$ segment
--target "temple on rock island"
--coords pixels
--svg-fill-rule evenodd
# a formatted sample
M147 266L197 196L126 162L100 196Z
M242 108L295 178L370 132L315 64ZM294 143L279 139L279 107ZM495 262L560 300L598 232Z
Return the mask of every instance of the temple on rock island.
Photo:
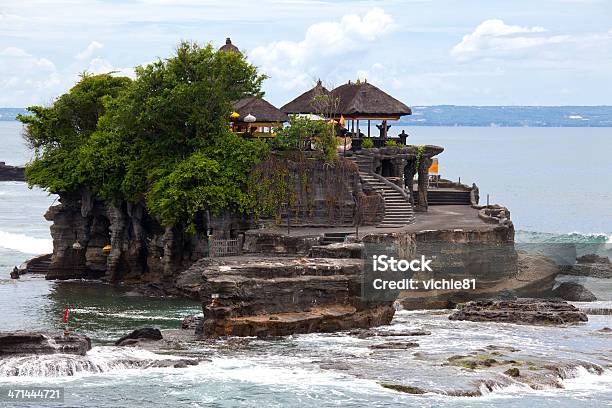
M405 259L420 251L440 258L451 274L463 269L486 277L494 267L498 271L487 279L491 286L517 273L516 253L513 247L494 255L475 255L464 247L438 252L429 245L434 242L498 245L512 244L515 232L506 208L492 205L480 206L478 188L439 178L434 160L445 149L434 145L410 146L405 133L392 137L389 124L412 112L408 106L365 80L346 83L329 91L319 80L314 87L278 109L265 100L251 96L234 102L227 124L232 131L244 138L260 138L270 143L293 114L334 125L339 158L328 161L305 150L298 160L274 151L251 170L256 197L271 191L276 194L265 198L265 204L274 208L273 216L258 216L226 210L216 213L201 211L193 231L176 226L165 226L152 216L143 202L112 202L98 198L87 189L60 194L60 204L52 206L44 216L52 222L53 254L29 262L28 269L47 268L47 279L87 278L144 285L155 294L188 296L202 300L205 321L199 327L203 335L274 335L364 327L389 323L395 310L392 301L372 302L362 297L361 261L366 244L380 244L395 248ZM240 52L228 37L220 52ZM404 300L408 308L415 302L421 307L431 298ZM441 295L434 307L448 307L448 299Z

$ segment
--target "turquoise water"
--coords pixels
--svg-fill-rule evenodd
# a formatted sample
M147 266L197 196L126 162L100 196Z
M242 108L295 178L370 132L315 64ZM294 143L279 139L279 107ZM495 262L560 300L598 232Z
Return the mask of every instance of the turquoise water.
M346 335L300 335L274 341L257 340L237 348L226 343L193 343L175 355L203 356L210 360L185 369L165 368L138 369L128 367L119 360L162 358L145 350L110 347L110 342L136 327L149 325L176 330L185 315L200 312L200 305L192 301L135 297L125 288L87 282L52 282L33 276L14 281L8 278L9 269L33 255L50 251L52 244L43 214L56 198L38 189L29 190L24 183L1 182L0 193L0 330L33 329L62 329L61 317L66 303L71 305L71 321L76 330L93 337L94 348L85 359L100 368L95 372L85 370L69 377L45 370L46 364L56 364L57 356L26 362L0 358L0 373L4 364L30 366L34 374L22 377L0 377L0 387L17 385L66 387L66 406L118 407L147 405L153 407L178 406L193 407L328 406L505 407L595 407L612 406L612 376L609 369L601 376L577 368L563 381L565 388L536 391L516 384L496 388L481 397L448 397L433 393L422 396L405 395L382 388L379 383L385 381L437 389L470 387L479 375L442 365L447 356L475 351L491 345L520 347L519 357L542 359L556 363L580 361L611 367L612 337L593 333L604 327L612 327L612 316L590 316L589 324L568 328L548 328L447 321L445 312L399 312L390 329L425 328L433 334L417 339L426 358L415 355L415 350L400 350L377 354L367 347L378 340L360 339ZM439 157L442 176L481 186L481 196L510 207L521 241L609 242L612 231L612 192L610 154L612 147L611 129L451 128L408 128L412 143L442 144L447 150ZM21 165L31 157L19 137L20 126L15 122L0 122L0 161ZM343 363L345 367L325 369L321 363ZM599 302L599 307L612 307L612 302Z

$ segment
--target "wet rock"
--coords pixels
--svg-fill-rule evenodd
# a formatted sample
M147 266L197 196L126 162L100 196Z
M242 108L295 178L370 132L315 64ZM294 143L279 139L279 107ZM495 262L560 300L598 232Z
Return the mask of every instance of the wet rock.
M0 162L0 181L25 181L24 167L20 167L8 165L5 164L5 162Z
M214 326L212 331L210 324L204 332L210 338L212 333L218 336L238 336L247 337L252 336L265 338L317 332L322 333L328 333L346 330L355 327L369 327L389 324L395 311L392 305L384 305L368 308L364 310L358 310L352 306L335 305L323 307L314 307L307 311L280 313L274 315L275 319L270 319L270 315L259 315L220 319L209 323Z
M339 362L323 362L318 365L322 369L334 370L347 371L351 369L351 365L347 363Z
M203 316L199 315L189 315L184 318L181 324L181 329L182 329L186 330L191 329L195 330L201 323L203 319Z
M475 390L449 390L444 392L443 394L448 396L459 397L477 397L482 396L482 392L478 389L473 389Z
M366 328L389 324L395 312L392 302L363 302L361 296L361 260L353 259L253 256L243 256L214 260L198 260L190 269L199 270L202 276L202 287L200 294L203 304L204 321L201 328L202 335L210 337L223 336L255 336L259 337L282 336L299 333L323 332L327 333L355 328Z
M563 282L551 292L556 297L569 301L589 302L597 300L596 296L582 285L574 282Z
M514 364L517 362L513 360L499 360L491 357L491 354L483 353L485 354L481 354L473 356L463 356L459 355L450 357L447 359L448 365L454 366L461 367L473 370L494 367L502 365L510 364Z
M420 336L431 335L431 332L426 330L420 329L411 330L403 331L393 331L371 330L365 330L353 330L348 333L350 335L362 339L373 337L403 337Z
M352 336L354 336L360 339L363 339L376 336L377 335L375 331L374 330L364 329L357 329L353 330L350 330L348 334Z
M385 383L380 383L381 386L385 388L400 392L411 394L419 395L424 394L427 392L421 388L413 386L397 384Z
M609 258L604 256L600 256L595 254L589 254L577 258L577 263L574 265L566 265L562 267L562 273L564 274L578 276L585 276L604 279L612 279L612 264Z
M311 248L309 256L321 258L350 258L361 259L362 257L363 244L355 243L335 243L327 245L318 245Z
M403 331L378 331L374 334L377 336L384 337L403 337L418 336L422 336L431 335L431 332L426 330L420 329L415 330Z
M587 254L577 258L577 263L581 264L600 263L611 264L611 262L609 258L605 256L600 256L596 254Z
M463 305L459 309L449 316L449 320L466 320L480 322L499 322L520 324L543 325L558 325L579 323L589 321L586 314L567 302L551 300L527 299L518 299L514 301L486 300L469 302Z
M186 368L189 366L194 366L199 364L199 361L194 359L182 359L178 360L174 359L169 359L165 360L156 360L152 362L144 368Z
M10 274L11 279L19 279L20 277L20 272L18 268L16 267L14 267Z
M128 334L122 337L115 342L115 346L123 346L134 345L143 340L152 341L160 340L163 338L162 334L160 330L155 328L141 328L135 330Z
M75 334L40 332L26 332L19 331L15 332L4 332L0 333L0 356L4 355L19 354L54 354L58 353L84 355L91 349L91 341L87 336L80 334Z
M612 328L606 327L603 328L598 330L596 330L596 332L601 333L612 333Z
M514 352L518 352L521 350L511 346L487 345L486 348L488 350L493 350L497 351L502 350L500 351Z
M511 377L515 377L515 378L520 376L520 371L519 369L514 367L515 368L510 368L503 373Z
M414 342L384 342L386 343L377 344L369 346L370 349L408 349L412 348L419 347L419 344Z

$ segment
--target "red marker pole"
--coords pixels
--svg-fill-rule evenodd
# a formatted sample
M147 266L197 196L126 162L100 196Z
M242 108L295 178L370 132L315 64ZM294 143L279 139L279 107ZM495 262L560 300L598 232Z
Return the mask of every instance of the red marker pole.
M63 317L63 321L65 325L65 330L64 334L67 335L71 334L70 333L68 329L68 324L67 326L68 321L69 309L69 304L66 304L66 306Z

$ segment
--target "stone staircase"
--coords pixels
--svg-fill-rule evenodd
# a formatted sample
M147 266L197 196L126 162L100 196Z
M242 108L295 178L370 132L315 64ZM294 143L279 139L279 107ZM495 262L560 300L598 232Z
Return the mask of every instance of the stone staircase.
M402 194L394 188L385 183L373 174L371 157L356 155L350 158L359 168L359 172L362 183L365 183L373 189L381 192L385 201L385 215L383 221L376 227L381 228L398 228L410 223L414 222L415 218L413 208L407 196Z
M324 233L324 235L320 242L321 245L326 245L334 243L341 243L345 242L346 238L350 233L348 232L330 232L328 233Z

